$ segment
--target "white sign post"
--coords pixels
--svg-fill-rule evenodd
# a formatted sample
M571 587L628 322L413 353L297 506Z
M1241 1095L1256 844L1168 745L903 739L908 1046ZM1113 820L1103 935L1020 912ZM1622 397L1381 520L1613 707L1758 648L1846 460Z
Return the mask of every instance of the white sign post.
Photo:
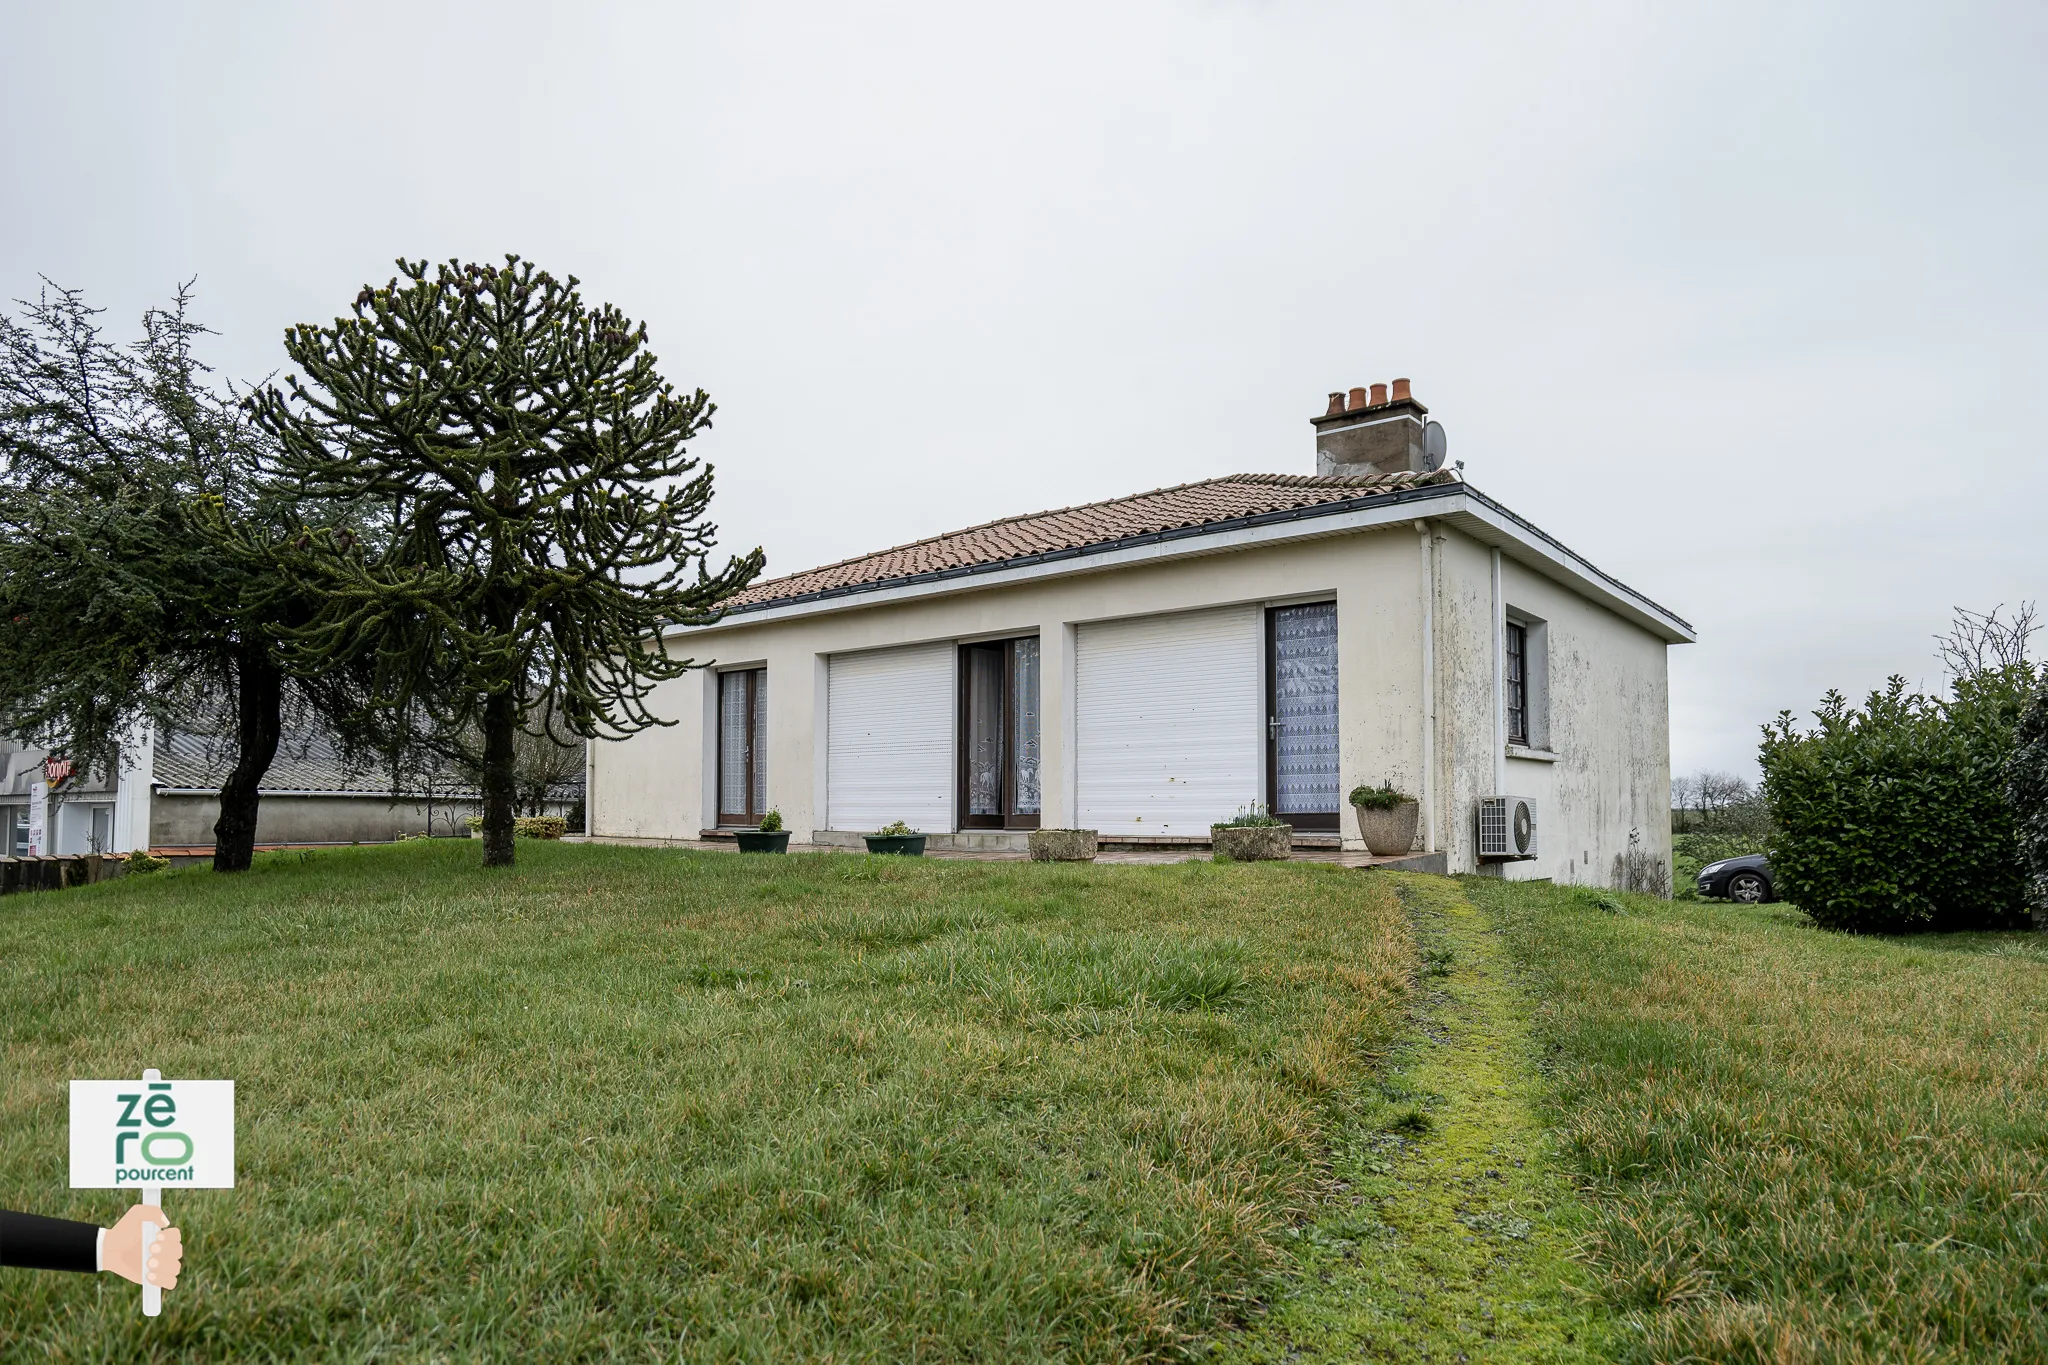
M161 1188L232 1188L234 1183L234 1082L230 1080L164 1080L153 1067L138 1081L72 1080L70 1100L70 1184L72 1188L139 1188L141 1203L161 1207ZM148 1258L159 1230L153 1222L142 1225L143 1309L147 1317L161 1312L161 1289L146 1283Z
M31 784L30 793L27 855L33 857L48 853L47 827L48 787L43 781Z

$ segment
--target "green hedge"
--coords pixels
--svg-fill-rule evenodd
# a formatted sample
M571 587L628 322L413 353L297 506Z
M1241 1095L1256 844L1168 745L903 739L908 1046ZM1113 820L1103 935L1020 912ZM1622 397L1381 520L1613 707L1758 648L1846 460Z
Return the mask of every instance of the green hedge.
M2016 834L2023 871L2027 874L2028 901L2035 912L2036 927L2048 927L2048 876L2048 681L2044 681L2018 725L2015 749L2007 765L2008 799L2016 817Z
M2016 824L2007 796L2006 768L2020 715L2033 689L2033 671L2024 665L1959 681L1953 701L1908 693L1898 676L1857 710L1832 691L1816 712L1817 728L1802 732L1786 712L1765 729L1761 755L1766 791L1776 826L1767 850L1777 891L1825 927L1860 932L1914 932L2025 927L2027 923Z

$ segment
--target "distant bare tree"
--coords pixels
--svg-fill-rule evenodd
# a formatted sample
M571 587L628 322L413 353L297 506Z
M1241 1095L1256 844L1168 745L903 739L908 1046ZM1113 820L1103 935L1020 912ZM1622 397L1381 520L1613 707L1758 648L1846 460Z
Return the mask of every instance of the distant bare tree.
M2031 637L2040 626L2036 619L2037 602L2023 602L2009 621L2001 619L2004 603L1993 607L1989 613L1979 613L1957 606L1949 633L1935 637L1938 657L1953 678L1967 679L2017 666L2027 660Z
M1672 804L1687 828L1712 826L1728 811L1748 804L1756 797L1752 785L1736 774L1709 770L1702 770L1687 776L1675 777L1672 782Z

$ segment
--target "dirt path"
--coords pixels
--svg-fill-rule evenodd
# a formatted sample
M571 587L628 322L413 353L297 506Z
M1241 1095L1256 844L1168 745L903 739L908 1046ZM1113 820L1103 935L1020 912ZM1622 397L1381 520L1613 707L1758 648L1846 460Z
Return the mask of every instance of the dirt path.
M1544 1130L1535 1109L1536 1081L1527 1035L1528 1002L1507 974L1505 950L1454 881L1400 875L1400 892L1414 919L1423 963L1413 1030L1334 1144L1333 1186L1321 1216L1298 1232L1299 1262L1268 1315L1251 1330L1222 1344L1220 1358L1250 1362L1364 1360L1572 1362L1607 1358L1612 1325L1580 1289L1581 1279L1569 1256L1580 1214L1569 1187L1546 1154Z

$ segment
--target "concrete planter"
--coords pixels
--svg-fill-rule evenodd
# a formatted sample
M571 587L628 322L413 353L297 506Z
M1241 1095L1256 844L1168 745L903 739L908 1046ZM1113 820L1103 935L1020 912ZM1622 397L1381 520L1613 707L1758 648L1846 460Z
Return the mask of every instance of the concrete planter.
M922 833L902 836L864 835L867 851L872 854L878 854L921 857L924 852L927 836Z
M1284 860L1290 858L1293 831L1290 825L1281 824L1265 826L1211 826L1212 846L1217 854L1239 861Z
M1028 841L1029 856L1032 861L1088 862L1098 856L1098 831L1079 829L1040 829L1029 832Z
M743 831L736 832L735 836L739 852L786 854L790 836L788 831Z
M1419 803L1408 800L1390 809L1354 808L1361 834L1370 852L1376 856L1396 856L1405 854L1413 850L1419 819Z

